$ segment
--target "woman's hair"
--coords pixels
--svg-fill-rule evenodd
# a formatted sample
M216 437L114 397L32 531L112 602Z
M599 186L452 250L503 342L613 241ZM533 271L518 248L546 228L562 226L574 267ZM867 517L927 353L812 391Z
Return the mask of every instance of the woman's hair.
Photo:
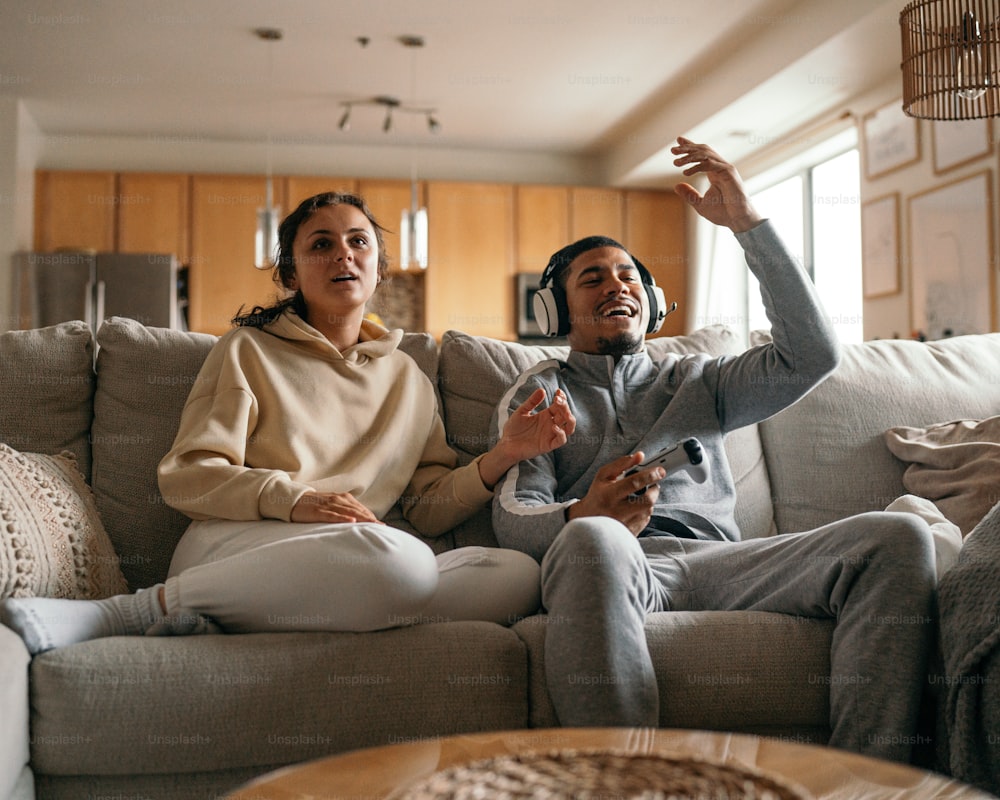
M325 192L306 199L281 222L278 231L278 255L272 271L272 279L287 295L270 306L255 306L248 312L244 312L242 306L232 321L235 326L260 328L276 320L288 308L306 320L306 305L300 290L290 294L295 272L293 246L300 226L322 207L349 204L360 210L373 226L378 248L378 277L380 283L386 279L388 272L388 258L385 248L383 234L385 230L378 222L362 198L354 194L337 192Z

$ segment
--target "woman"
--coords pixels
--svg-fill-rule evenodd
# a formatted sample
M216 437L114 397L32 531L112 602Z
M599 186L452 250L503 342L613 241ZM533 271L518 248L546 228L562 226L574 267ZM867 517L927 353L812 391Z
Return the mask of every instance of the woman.
M424 536L439 536L486 505L498 480L513 464L563 445L575 424L563 395L541 411L541 389L518 410L493 449L462 468L447 445L432 384L409 357L396 349L403 335L365 320L365 306L388 269L381 229L361 200L354 195L325 193L306 200L281 224L275 279L291 296L236 318L237 328L221 338L208 356L187 401L173 447L160 463L159 480L164 500L193 519L176 549L165 584L104 600L77 601L36 598L5 601L2 620L21 634L32 653L107 635L304 630L365 631L435 620L484 619L507 624L538 609L539 578L535 560L516 551L465 547L435 557L425 542L381 522L398 500L408 521Z

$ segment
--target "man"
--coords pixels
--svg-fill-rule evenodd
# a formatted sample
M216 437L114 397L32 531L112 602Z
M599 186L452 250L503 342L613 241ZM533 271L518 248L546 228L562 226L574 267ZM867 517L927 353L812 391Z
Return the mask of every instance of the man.
M932 626L935 567L930 528L914 514L870 513L846 519L815 531L741 542L734 516L735 490L722 441L727 433L780 412L822 381L839 363L839 346L809 279L750 203L736 169L708 147L681 138L672 150L685 175L705 174L709 183L704 195L685 183L675 191L703 217L734 232L759 283L772 328L772 343L732 357L675 356L653 363L642 344L649 325L651 279L622 246L600 236L580 241L556 253L545 272L568 323L569 359L541 363L521 376L498 407L498 426L539 386L550 400L563 389L575 419L575 429L564 447L513 467L499 486L494 502L494 527L501 546L524 550L542 563L542 602L549 615L545 646L547 684L562 726L657 726L658 688L644 633L645 614L660 610L744 609L837 619L831 654L831 745L901 761L909 760ZM683 471L666 476L659 466L622 476L653 452L693 436L701 442L710 474L699 484ZM915 624L886 624L898 618Z

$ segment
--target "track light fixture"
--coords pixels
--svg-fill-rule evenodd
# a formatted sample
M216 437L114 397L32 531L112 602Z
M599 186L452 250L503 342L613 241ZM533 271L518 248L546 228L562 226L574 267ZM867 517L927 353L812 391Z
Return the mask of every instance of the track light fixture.
M437 109L404 105L398 98L387 95L379 95L373 97L341 102L344 111L338 123L338 130L346 132L350 129L350 122L354 106L381 106L385 111L382 127L384 133L390 132L393 126L393 112L424 115L429 132L438 133L442 126L436 116ZM411 35L404 35L397 38L399 43L415 52L425 44L423 37ZM361 47L366 47L370 40L363 36L356 39ZM411 74L411 83L415 84L415 61Z
M425 117L429 132L434 133L439 132L441 126L435 115L437 109L412 107L405 105L397 98L383 95L365 99L349 101L345 101L340 104L344 109L338 123L338 130L346 132L350 130L353 107L358 106L379 106L385 109L382 127L383 132L389 133L393 126L393 114L397 112L401 113L421 115Z

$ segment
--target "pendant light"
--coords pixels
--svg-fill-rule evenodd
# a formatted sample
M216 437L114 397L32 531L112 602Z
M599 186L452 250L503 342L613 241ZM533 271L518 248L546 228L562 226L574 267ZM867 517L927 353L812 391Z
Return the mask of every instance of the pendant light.
M899 18L902 40L903 108L909 116L938 120L967 120L1000 115L1000 0L914 0L903 9Z
M411 150L410 207L401 212L400 235L400 265L405 271L414 266L425 271L428 265L429 238L427 209L419 204L419 189L417 180L415 144ZM416 36L402 36L399 41L412 51L411 64L411 103L416 97L416 51L424 46L424 38ZM428 127L433 133L437 128L437 123L431 112L427 112Z
M256 210L255 259L255 268L262 270L271 270L275 265L278 240L278 229L282 209L274 204L272 165L272 137L270 116L273 112L272 105L269 101L267 112L268 117L267 128L266 163L265 205ZM254 33L262 40L269 43L268 52L268 67L267 92L269 100L273 99L273 43L282 39L284 33L278 28L257 28Z

